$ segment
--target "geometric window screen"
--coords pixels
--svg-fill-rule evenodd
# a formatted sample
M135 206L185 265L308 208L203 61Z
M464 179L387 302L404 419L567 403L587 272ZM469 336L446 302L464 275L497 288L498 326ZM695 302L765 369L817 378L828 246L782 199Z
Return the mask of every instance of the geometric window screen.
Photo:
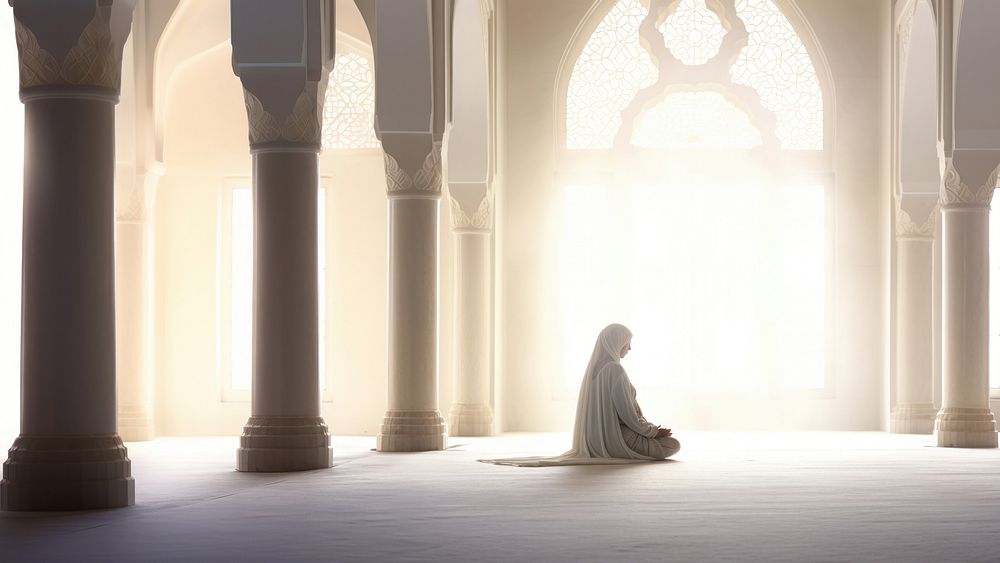
M775 134L782 149L819 150L823 149L823 103L819 81L806 48L791 24L772 0L735 0L735 10L748 32L747 44L728 68L728 79L734 84L754 88L764 108L776 115ZM622 112L641 89L653 84L665 70L655 63L640 40L639 27L648 14L647 8L637 0L620 0L595 29L576 62L570 79L566 102L566 148L571 149L610 149L622 123ZM715 60L726 33L717 14L706 6L705 0L681 0L658 28L667 49L682 64L693 66L720 63ZM689 146L675 140L654 139L635 131L632 144L649 148L733 148L734 139L711 140L702 135L688 135L692 142ZM729 109L742 112L734 106L712 103L718 111L706 116L706 124L728 121L741 124L744 146L748 131ZM672 100L690 105L695 99L689 96ZM707 104L710 99L702 98L698 103ZM674 110L660 107L659 112Z
M748 44L731 68L731 76L734 82L752 87L758 92L765 107L777 115L776 133L783 149L823 149L823 113L822 94L817 76L808 53L791 24L771 0L739 0L736 4L737 13L746 26L749 36Z
M676 58L686 65L692 66L704 64L717 55L725 34L718 16L706 7L704 0L683 0L672 14L664 21L659 30L664 36L667 47Z
M646 8L637 0L621 0L611 10L594 31L576 62L569 82L566 109L567 149L611 149L613 139L621 125L621 113L640 89L652 85L656 80L658 72L648 53L641 45L639 39L639 25L647 14Z
M347 52L337 56L328 84L323 110L323 147L329 149L355 149L378 148L379 144L373 128L375 98L372 66L368 58L356 53Z

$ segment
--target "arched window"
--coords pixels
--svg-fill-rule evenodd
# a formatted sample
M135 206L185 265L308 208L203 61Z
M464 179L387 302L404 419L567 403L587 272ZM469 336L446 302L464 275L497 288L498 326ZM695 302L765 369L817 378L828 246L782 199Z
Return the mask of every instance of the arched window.
M705 119L704 127L711 128L732 119L736 128L745 129L730 106L746 113L748 119L777 138L781 149L823 149L823 100L819 80L808 52L789 21L772 0L736 0L733 14L720 2L711 10L704 0L681 0L657 27L655 23L670 6L667 0L653 0L649 11L637 0L619 0L590 36L573 67L566 99L566 147L570 149L596 149L611 148L623 125L630 130L629 117L650 129L669 127L680 111L694 127L703 126L693 119ZM642 135L627 138L633 146L665 148L664 142ZM718 105L716 110L690 113L685 106L695 103ZM703 92L714 90L719 96L675 96L676 91ZM684 148L684 142L673 138L669 148ZM689 148L705 148L703 139L694 141ZM720 147L732 147L732 140L725 140ZM729 107L718 102L723 97L730 101ZM652 106L653 110L634 111Z
M338 37L337 50L338 54L330 77L323 108L323 146L327 149L359 149L378 148L379 144L373 128L375 98L373 68L370 52L357 42Z
M828 170L821 169L825 147L823 90L809 51L790 21L773 0L619 0L608 10L579 51L565 86L565 149L561 164L562 190L561 292L565 383L575 386L599 327L614 320L628 323L636 334L631 373L645 386L720 392L763 392L828 388L827 343L830 332L828 264L830 240L827 217Z

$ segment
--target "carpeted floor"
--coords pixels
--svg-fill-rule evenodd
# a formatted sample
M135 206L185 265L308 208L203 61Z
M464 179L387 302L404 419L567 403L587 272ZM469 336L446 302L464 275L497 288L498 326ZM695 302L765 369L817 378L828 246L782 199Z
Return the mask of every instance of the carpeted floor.
M509 434L494 438L451 438L448 451L416 454L376 454L373 438L335 437L335 469L289 474L246 474L233 471L236 439L166 439L129 445L136 482L136 507L83 513L0 513L0 561L112 560L117 561L291 561L295 560L572 561L1000 561L1000 450L934 449L930 436L902 436L879 433L678 433L683 448L673 461L625 466L518 468L476 463L477 458L561 453L570 439L566 434Z

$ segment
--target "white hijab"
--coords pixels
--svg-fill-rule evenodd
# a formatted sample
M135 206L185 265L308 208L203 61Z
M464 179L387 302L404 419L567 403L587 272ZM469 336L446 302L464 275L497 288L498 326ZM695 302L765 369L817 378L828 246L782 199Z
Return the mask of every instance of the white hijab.
M527 466L543 466L630 463L654 459L634 452L626 444L622 435L620 421L612 402L612 390L614 385L621 384L621 378L628 378L620 362L621 351L632 339L632 332L622 324L610 324L600 332L581 384L574 428L572 449L557 457L535 457L479 460L502 465Z

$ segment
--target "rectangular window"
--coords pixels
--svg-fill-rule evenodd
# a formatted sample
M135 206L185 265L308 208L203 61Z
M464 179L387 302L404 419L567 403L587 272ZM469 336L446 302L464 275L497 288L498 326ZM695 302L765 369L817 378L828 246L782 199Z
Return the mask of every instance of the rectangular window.
M990 395L994 398L1000 398L1000 211L989 211L989 261L990 265L989 286L989 377Z
M636 385L710 391L822 390L826 385L827 292L826 283L826 190L824 185L777 185L747 183L739 186L729 184L689 186L662 184L612 188L596 185L568 185L564 199L562 269L564 379L571 388L579 383L599 330L608 323L621 322L633 329L635 350L629 358L629 374Z
M219 366L223 401L249 401L252 384L253 291L253 200L249 179L235 179L227 182L222 194L220 225L220 270L219 295L220 309ZM326 387L325 352L326 273L326 188L322 185L318 192L318 273L319 365L321 396L325 395Z

